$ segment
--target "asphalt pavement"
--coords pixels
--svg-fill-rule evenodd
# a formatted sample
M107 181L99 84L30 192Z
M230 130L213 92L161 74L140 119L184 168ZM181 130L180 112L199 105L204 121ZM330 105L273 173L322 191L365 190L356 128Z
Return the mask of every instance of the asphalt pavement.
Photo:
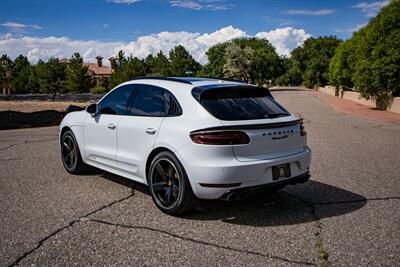
M310 181L301 185L289 186L278 192L259 195L240 202L202 201L195 212L178 218L163 214L155 207L146 188L123 178L98 171L79 176L68 174L62 167L57 138L57 127L0 131L0 266L107 265L129 265L264 266L299 266L322 265L347 266L399 266L400 259L400 124L371 121L335 111L318 98L313 91L288 89L274 91L273 95L288 109L303 116L310 146L313 152Z

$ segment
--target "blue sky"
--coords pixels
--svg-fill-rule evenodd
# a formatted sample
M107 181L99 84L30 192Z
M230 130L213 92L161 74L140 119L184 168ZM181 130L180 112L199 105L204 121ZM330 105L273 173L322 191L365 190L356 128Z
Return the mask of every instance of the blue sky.
M231 0L67 0L1 0L0 5L0 54L6 53L14 56L18 53L35 53L28 49L29 44L40 51L35 54L42 57L57 56L56 49L45 42L49 37L62 38L67 41L66 50L70 51L73 41L82 42L75 48L81 52L88 52L89 46L83 47L84 41L105 46L96 50L88 54L87 58L97 53L104 53L105 49L123 48L132 43L136 45L130 48L138 50L138 38L161 33L185 32L199 34L191 37L196 38L204 34L211 34L230 26L229 30L225 34L254 36L260 33L269 33L274 30L287 28L294 29L282 34L293 35L285 38L298 38L296 42L292 40L281 40L288 50L282 50L281 54L287 54L298 43L310 36L336 35L338 38L345 39L350 37L352 31L366 24L382 5L389 1L345 0L328 1L318 0L299 1L293 0L249 0L245 1ZM190 46L190 36L181 36L182 40L169 36L168 42L177 42ZM276 32L272 38L278 43L281 32ZM22 40L25 37L34 38L35 44ZM153 53L156 48L163 49L160 47L148 48L148 52ZM224 41L230 37L220 38L216 36L217 40ZM140 49L145 49L146 44L140 43ZM207 40L205 46L216 42ZM13 39L13 42L5 42L6 39ZM271 37L267 34L261 35L267 38ZM142 51L139 57L147 51ZM32 56L32 61L38 57Z

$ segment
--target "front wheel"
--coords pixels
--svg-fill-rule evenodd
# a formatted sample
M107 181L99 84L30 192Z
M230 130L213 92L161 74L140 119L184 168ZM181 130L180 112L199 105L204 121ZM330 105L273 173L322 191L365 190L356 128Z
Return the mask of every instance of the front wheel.
M78 144L74 135L72 131L68 129L61 137L60 143L61 145L61 155L63 164L65 168L69 173L76 174L82 173L88 169L88 167L82 160Z
M196 198L194 195L186 173L182 165L174 154L165 151L160 153L152 160L149 171L148 182L150 190L153 200L158 208L165 213L172 215L178 215L191 210L195 207Z

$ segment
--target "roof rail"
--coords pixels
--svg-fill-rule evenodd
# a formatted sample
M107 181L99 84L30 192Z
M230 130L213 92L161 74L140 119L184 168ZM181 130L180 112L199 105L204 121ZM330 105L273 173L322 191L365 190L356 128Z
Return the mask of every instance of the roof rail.
M225 81L242 83L247 84L245 81L232 79L226 78L217 78L219 77L213 78L207 78L187 77L170 77L152 76L143 76L139 77L135 77L128 80L132 80L148 79L159 80L163 80L177 82L187 84L193 84L193 82L204 80L216 80L214 81L220 80Z
M182 79L170 77L166 77L148 76L143 76L141 77L137 77L129 79L130 80L150 79L155 80L163 80L176 82L188 84L193 84L190 81Z

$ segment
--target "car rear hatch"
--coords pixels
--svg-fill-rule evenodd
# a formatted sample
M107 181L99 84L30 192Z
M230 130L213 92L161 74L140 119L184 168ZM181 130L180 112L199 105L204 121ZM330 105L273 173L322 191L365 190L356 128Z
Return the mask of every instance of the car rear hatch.
M267 89L253 86L241 85L235 85L235 86L210 89L206 90L197 95L198 100L205 109L213 116L221 120L223 126L217 127L210 129L203 129L209 131L240 131L246 133L249 138L249 143L232 145L233 151L236 157L240 161L251 161L271 159L292 155L302 152L306 149L306 143L305 132L302 127L302 120L292 115L278 103L273 98Z
M235 128L244 132L249 136L250 142L249 144L241 145L233 145L233 150L236 157L239 161L248 161L272 159L296 154L304 151L306 146L306 141L305 137L301 135L301 120L291 117L291 120L282 122L273 122L273 120L264 124L258 124L236 125Z

